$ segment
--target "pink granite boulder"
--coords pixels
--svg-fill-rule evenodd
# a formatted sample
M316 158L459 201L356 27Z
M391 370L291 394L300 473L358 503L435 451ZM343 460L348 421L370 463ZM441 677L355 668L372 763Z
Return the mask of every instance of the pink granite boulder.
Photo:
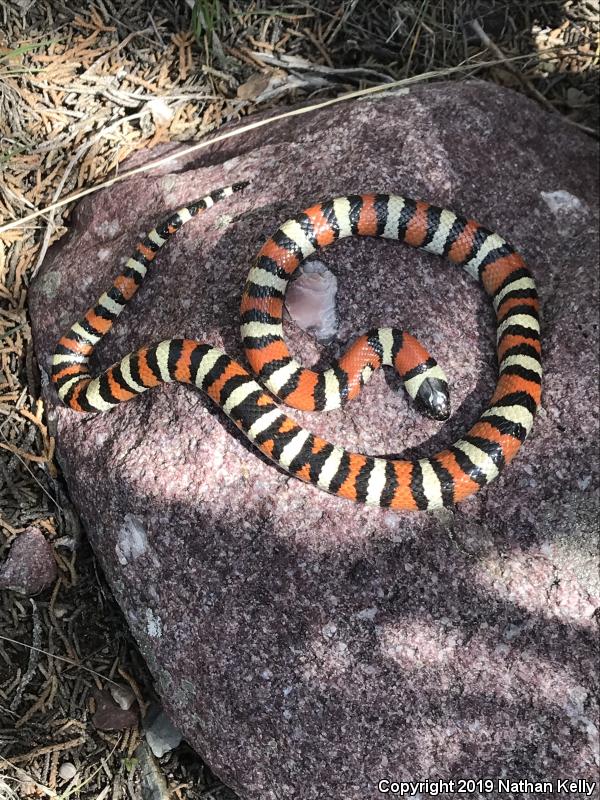
M596 143L518 94L479 82L421 87L324 109L245 134L95 194L77 206L71 234L50 252L31 290L30 310L47 406L65 479L106 575L149 664L168 716L217 774L246 800L378 799L378 781L508 775L520 780L597 776L597 642L594 626L598 592L595 516L597 505L597 224ZM520 250L537 278L543 305L544 401L532 434L515 461L488 489L451 511L410 514L356 506L292 479L259 456L226 418L200 392L177 384L162 387L104 414L82 416L60 407L48 381L49 357L58 338L103 291L139 237L169 211L217 187L246 178L250 188L190 223L159 255L154 273L98 350L97 365L106 366L134 348L175 335L204 339L243 360L237 310L247 271L262 243L286 218L321 198L365 191L396 192L446 205L500 232ZM416 413L390 376L380 373L348 409L323 415L295 414L310 429L350 448L372 453L430 453L451 442L479 415L495 384L493 311L479 287L466 275L437 258L388 242L353 238L318 255L337 277L340 326L329 353L372 325L401 325L425 342L450 377L454 414L443 426ZM308 365L327 358L313 339L288 322L285 330L294 353Z

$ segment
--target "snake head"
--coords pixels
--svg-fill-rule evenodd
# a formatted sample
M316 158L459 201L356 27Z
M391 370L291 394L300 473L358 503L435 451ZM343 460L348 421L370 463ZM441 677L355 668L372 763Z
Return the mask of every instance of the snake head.
M450 405L449 390L447 381L437 377L426 377L423 380L414 399L415 404L419 411L426 416L439 421L444 421L448 419L450 415Z

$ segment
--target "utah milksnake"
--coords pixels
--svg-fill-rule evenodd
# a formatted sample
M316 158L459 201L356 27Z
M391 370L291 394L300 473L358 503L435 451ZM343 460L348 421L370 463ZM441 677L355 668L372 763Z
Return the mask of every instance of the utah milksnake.
M370 194L339 197L313 206L283 225L261 249L247 279L241 303L241 331L248 361L263 384L289 406L307 410L332 409L355 397L377 366L393 365L410 393L425 412L441 420L448 416L447 380L424 348L409 334L390 328L375 329L360 337L330 369L320 373L304 368L291 357L283 338L282 315L286 286L300 263L317 249L354 234L390 238L447 258L480 280L496 311L499 377L495 392L480 418L460 440L429 459L409 460L368 456L349 452L311 433L289 418L244 368L219 349L194 340L173 339L139 350L92 379L88 364L95 347L135 293L161 245L193 216L248 185L244 182L210 194L176 212L144 238L108 292L59 341L52 362L52 378L62 402L78 412L104 411L166 381L192 383L207 393L262 452L293 475L331 493L376 506L413 510L452 506L487 485L514 456L530 430L541 398L541 356L537 293L533 279L520 256L505 240L473 221L442 208L395 195Z

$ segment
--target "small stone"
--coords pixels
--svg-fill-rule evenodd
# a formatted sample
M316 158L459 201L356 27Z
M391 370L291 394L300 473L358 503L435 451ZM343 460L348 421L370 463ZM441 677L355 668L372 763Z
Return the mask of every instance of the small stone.
M65 782L71 781L77 773L77 769L73 763L69 762L63 762L59 768L59 777Z
M118 705L112 698L109 692L105 690L101 691L95 690L94 695L96 702L96 711L92 718L92 722L97 729L102 730L123 730L137 725L138 719L137 713L132 709L125 710Z
M174 726L162 710L158 707L154 707L149 713L144 723L146 738L147 742L155 756L159 758L179 745L182 739L182 734Z
M114 701L118 704L121 709L126 710L130 709L135 700L135 696L130 687L119 684L109 684L109 690Z
M52 547L40 529L32 526L28 528L17 537L12 545L5 563L0 568L0 589L10 589L26 596L32 596L38 594L51 585L57 577L57 569Z

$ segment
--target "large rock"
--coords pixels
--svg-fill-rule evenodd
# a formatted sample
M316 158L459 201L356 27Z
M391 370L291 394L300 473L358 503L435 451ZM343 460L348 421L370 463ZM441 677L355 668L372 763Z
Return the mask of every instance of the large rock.
M102 565L156 679L171 719L223 780L248 799L376 798L378 780L495 776L537 779L595 776L596 729L594 608L598 602L594 523L597 491L596 282L597 241L596 144L518 94L478 82L430 86L337 106L276 123L118 185L85 200L77 207L72 234L50 253L30 293L35 342L64 475ZM251 187L188 225L159 255L156 270L97 353L102 367L144 344L175 335L205 339L243 360L237 321L240 295L253 254L282 221L313 202L338 194L388 190L436 202L471 216L505 236L521 251L538 280L543 305L544 401L532 434L513 464L488 489L450 512L405 514L356 506L292 479L262 459L201 393L178 384L162 387L104 414L82 416L60 407L47 381L50 355L57 338L105 288L140 236L170 210L219 186L247 178ZM375 453L430 453L454 440L479 414L495 384L493 315L481 290L467 275L435 258L390 242L353 239L327 249L321 257L339 277L340 344L373 324L402 325L426 342L451 378L454 414L443 427L416 414L388 376L378 374L351 408L326 415L294 414L312 430L354 449ZM311 338L288 326L292 349L309 365L319 352Z

